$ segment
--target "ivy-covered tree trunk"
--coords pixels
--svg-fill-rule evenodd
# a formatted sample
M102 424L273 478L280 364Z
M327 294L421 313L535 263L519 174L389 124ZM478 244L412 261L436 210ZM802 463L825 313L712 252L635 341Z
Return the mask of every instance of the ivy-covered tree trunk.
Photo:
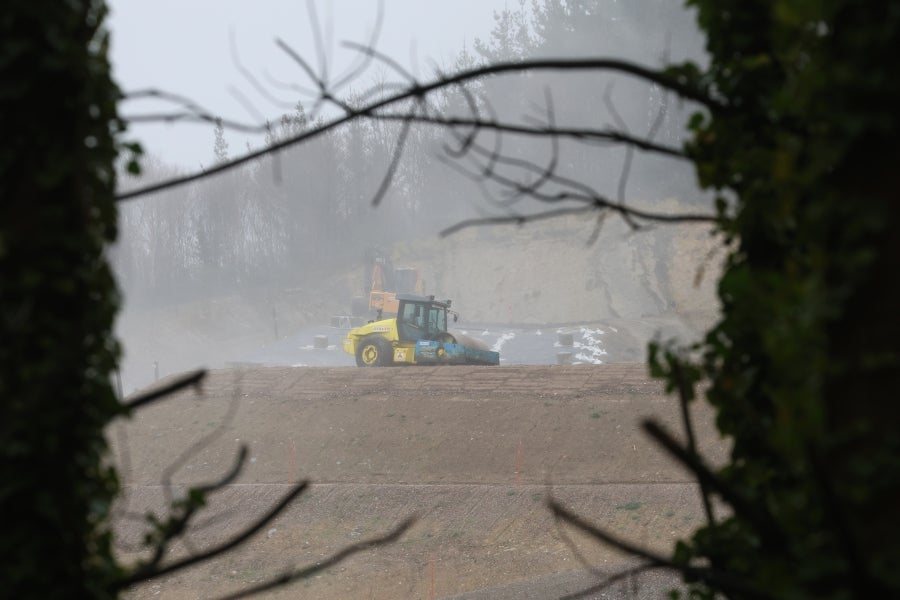
M111 382L119 352L111 331L119 298L103 249L115 238L116 216L114 197L118 90L111 80L103 21L107 11L103 0L7 0L0 23L0 251L0 499L3 597L15 598L98 598L112 596L110 584L117 575L106 518L118 484L113 470L104 464L107 449L102 432L119 409Z
M895 59L884 49L900 45L900 11L895 3L816 2L692 0L708 38L711 67L694 81L722 99L727 108L693 120L694 139L689 148L703 185L722 191L722 231L736 242L719 285L723 316L702 345L702 369L711 381L709 399L717 409L719 429L735 442L730 462L717 476L735 500L732 513L703 528L675 554L682 561L702 560L712 572L700 589L724 591L731 597L812 598L896 597L900 592L900 407L897 396L900 387L900 218L899 81Z

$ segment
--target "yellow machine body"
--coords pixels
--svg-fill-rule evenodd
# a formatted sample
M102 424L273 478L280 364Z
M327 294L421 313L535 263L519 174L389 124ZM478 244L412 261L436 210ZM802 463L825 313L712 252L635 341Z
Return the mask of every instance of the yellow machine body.
M361 366L382 366L392 364L415 364L415 341L400 341L396 318L389 318L378 321L371 322L350 331L342 342L342 347L345 352L357 357L357 363Z

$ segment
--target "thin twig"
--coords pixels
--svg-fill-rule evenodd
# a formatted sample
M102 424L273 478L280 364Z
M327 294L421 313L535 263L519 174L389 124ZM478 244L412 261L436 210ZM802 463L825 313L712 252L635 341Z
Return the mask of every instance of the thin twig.
M229 32L229 44L232 62L239 72L261 96L267 100L275 106L288 109L293 108L294 104L290 102L276 98L272 95L266 87L262 85L249 69L244 66L240 59L240 54L237 47L237 41L235 32L232 28Z
M715 584L720 588L734 592L740 592L744 597L762 600L772 598L769 594L754 587L751 583L736 578L732 575L707 568L696 567L675 562L667 557L647 549L625 541L590 523L575 513L567 509L554 499L550 499L547 504L554 517L561 519L607 545L638 558L645 560L648 564L658 568L664 568L677 571L688 577Z
M507 225L511 224L520 225L536 221L551 219L573 215L580 215L595 211L594 207L583 207L564 208L556 209L543 212L526 215L509 215L469 219L461 221L441 231L440 234L443 237L448 236L468 228L475 227L497 225Z
M192 518L204 504L204 500L194 502L195 494L199 494L201 498L231 483L238 477L242 470L248 454L247 445L242 445L231 469L217 481L191 488L188 493L183 508L183 513L169 520L162 539L158 540L152 556L145 567L149 570L155 569L163 558L171 542L178 539L185 534Z
M714 474L701 458L684 449L665 428L655 421L649 419L642 422L642 428L675 458L690 470L698 479L706 484L710 490L716 493L731 506L737 514L751 522L756 530L761 534L763 541L773 549L784 548L784 535L774 519L765 507L749 501Z
M309 487L309 481L302 481L294 486L283 498L262 517L243 531L225 542L203 553L193 555L158 568L148 570L140 568L122 578L113 586L115 590L122 590L133 586L139 583L186 568L195 564L207 561L228 551L240 545L259 531L276 517L295 499Z
M356 80L368 67L372 60L372 56L362 55L360 63L356 67L351 66L345 74L338 78L331 88L333 93L335 93L351 82ZM384 12L384 0L378 0L378 7L376 17L376 22L373 28L372 33L367 46L373 48L377 46L383 24Z
M391 185L401 160L411 126L410 121L405 121L402 126L397 138L396 144L392 156L391 161L379 186L372 198L372 204L375 208L380 204Z
M652 221L671 223L711 223L716 221L715 215L700 213L688 213L674 214L658 213L622 206L600 195L584 184L558 176L552 176L555 182L568 184L581 189L585 193L577 193L562 191L555 194L546 194L533 191L529 196L546 203L558 203L566 201L575 201L586 205L531 214L516 214L469 219L457 223L441 232L442 237L470 227L513 223L521 225L528 222L574 214L581 214L600 209L608 209L622 215ZM542 168L525 160L491 156L498 163L530 168L542 173ZM520 183L496 173L491 173L492 180L511 189L526 189ZM453 162L445 163L461 174L475 181L482 179L482 175L472 173ZM472 149L477 152L489 152L475 144Z
M133 398L125 404L125 408L128 412L132 412L137 409L159 400L164 399L178 391L193 386L199 387L200 382L206 377L207 373L206 369L200 369L179 378L167 385L156 390L139 395Z
M342 46L356 51L385 64L404 78L413 89L418 87L418 81L410 72L405 69L395 60L389 56L377 50L372 45L365 45L350 41L344 41Z
M232 169L270 153L312 139L353 120L371 115L381 109L409 99L423 97L434 91L493 75L529 72L550 71L576 72L581 71L610 70L629 74L642 79L660 84L685 98L698 102L713 111L727 110L726 106L662 72L617 59L552 59L496 63L462 71L453 75L407 88L399 92L348 113L288 139L279 142L259 151L251 152L211 168L133 190L117 195L116 200L123 201L196 181ZM333 101L332 96L326 93L323 97Z
M346 547L324 560L308 567L286 573L267 582L241 590L235 593L222 597L221 600L236 600L269 591L276 588L284 586L292 582L303 579L329 568L339 563L353 555L370 549L392 543L405 533L416 521L416 517L410 517L405 520L393 530L386 535L361 542Z
M320 28L315 0L307 0L307 9L312 29L316 52L319 59L319 73L320 80L324 82L328 80L328 57Z
M633 146L627 145L625 148L625 155L618 182L617 197L618 205L624 208L626 205L626 188L629 180L630 172L633 156ZM619 114L612 100L612 95L613 83L611 82L607 87L604 96L604 102L618 127L627 134L630 133L626 123ZM625 221L633 231L639 228L638 224L630 218L628 214L624 213L623 217Z
M593 245L598 240L601 233L602 227L608 214L608 211L599 210L598 213L594 228L586 243L586 246L589 247Z
M545 194L534 191L529 196L543 202L550 203L571 200L594 205L601 208L609 208L623 216L641 218L649 221L670 222L715 222L716 216L710 213L684 213L677 215L650 212L632 208L607 198L583 182L556 174L550 174L549 179L562 186L571 188L581 193L560 192L556 194ZM544 168L527 160L502 156L494 156L491 151L484 148L477 144L472 144L471 149L472 153L488 156L496 163L540 174L545 172ZM492 179L497 183L515 189L525 189L525 187L513 180L494 173ZM463 169L456 169L469 178L477 177Z
M692 385L687 379L681 365L677 360L672 360L670 364L672 377L676 384L683 423L687 439L687 450L694 457L699 457L689 404L695 397ZM708 482L702 479L698 481L701 489L701 496L708 524L712 525L716 522L711 502Z
M608 588L622 580L627 579L651 570L667 568L656 565L643 564L606 577L600 582L582 590L561 596L558 600L575 600L596 594Z

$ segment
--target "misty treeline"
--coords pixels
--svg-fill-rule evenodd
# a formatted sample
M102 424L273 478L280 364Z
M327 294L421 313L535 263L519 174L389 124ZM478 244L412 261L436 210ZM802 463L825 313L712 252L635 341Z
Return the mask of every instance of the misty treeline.
M419 124L409 129L399 162L379 206L371 204L390 167L403 122L374 115L207 180L120 204L120 236L110 256L130 303L157 303L232 292L273 284L308 287L326 274L360 266L367 248L429 236L464 219L536 211L536 200L509 188L513 178L525 185L551 163L556 174L582 182L612 199L627 192L629 202L650 204L665 197L697 201L689 162L643 154L623 173L623 147L484 131L478 134L462 159L454 155L468 130ZM664 1L618 2L612 0L522 0L496 12L489 37L464 43L452 65L435 69L443 74L493 62L545 57L618 56L651 66L700 56L702 39L686 9ZM603 128L646 135L656 121L655 141L680 147L686 109L667 98L657 86L621 76L521 73L484 79L463 87L447 87L425 98L429 113L448 118L497 118L510 123ZM356 108L410 82L389 63L376 63L370 81L357 80L342 100ZM322 123L321 114L312 119L299 101L294 110L269 125L264 142L267 146ZM165 157L144 157L140 179L122 177L123 189L180 175L181 169L166 163ZM229 148L221 122L210 134L210 167L251 148ZM394 115L415 109L415 100L391 110ZM553 183L545 182L542 188L551 195ZM534 168L523 170L517 161L525 161Z
M397 126L387 123L357 122L338 132L329 133L310 144L288 150L198 184L173 189L148 198L123 205L120 210L120 240L111 255L122 287L129 291L129 300L157 302L252 288L274 281L302 286L328 270L361 261L361 248L393 239L404 239L411 230L435 231L431 223L439 206L449 205L450 194L436 187L426 194L422 181L433 174L435 167L428 151L413 151L400 166L383 206L376 209L369 204L370 196L378 186L390 159ZM283 117L267 136L267 142L282 139L310 125L301 107L294 114ZM142 179L164 179L180 173L157 158L144 161ZM210 158L222 162L230 156L220 128L216 128ZM410 147L428 147L424 130L411 133Z

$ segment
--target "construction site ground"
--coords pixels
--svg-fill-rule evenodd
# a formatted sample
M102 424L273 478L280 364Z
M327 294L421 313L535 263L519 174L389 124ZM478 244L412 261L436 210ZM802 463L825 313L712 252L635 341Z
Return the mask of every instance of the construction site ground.
M261 367L212 371L200 388L141 409L132 420L115 424L108 433L122 474L124 493L116 509L117 548L127 560L137 560L145 526L140 516L183 494L187 486L219 480L231 468L242 444L250 453L239 478L211 496L208 507L196 517L193 531L167 553L162 564L221 545L267 513L299 480L310 480L310 488L244 544L210 561L149 581L128 592L127 598L218 598L322 561L349 546L385 534L413 515L416 523L395 543L361 552L315 575L261 595L266 598L371 599L493 598L558 598L588 587L635 564L632 558L555 522L545 504L549 496L623 540L660 553L670 552L676 540L690 535L705 519L697 487L690 476L641 432L640 421L652 417L683 439L684 428L678 403L641 364L547 365L359 368L353 367ZM667 574L651 573L618 582L586 598L662 598L677 581ZM713 413L700 405L693 412L700 450L713 464L722 460L727 449L713 428Z

